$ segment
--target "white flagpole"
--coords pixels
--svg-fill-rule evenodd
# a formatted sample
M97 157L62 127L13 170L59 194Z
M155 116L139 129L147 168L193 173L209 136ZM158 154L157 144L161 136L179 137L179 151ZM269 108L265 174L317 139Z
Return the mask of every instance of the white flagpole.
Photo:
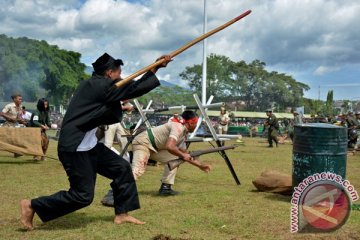
M207 69L207 53L206 49L207 45L207 39L204 39L203 42L203 57L202 76L202 104L205 105L206 103L206 93ZM207 0L204 0L204 22L203 29L204 35L207 31Z

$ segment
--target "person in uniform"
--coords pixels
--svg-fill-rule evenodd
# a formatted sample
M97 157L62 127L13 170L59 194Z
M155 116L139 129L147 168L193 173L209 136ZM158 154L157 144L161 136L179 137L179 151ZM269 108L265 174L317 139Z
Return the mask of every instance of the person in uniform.
M122 151L124 147L125 147L127 143L127 138L123 136L128 134L122 124L121 122L113 124L107 126L106 130L104 132L104 139L103 141L105 145L116 153L120 155L120 154L113 146L114 139L116 138L118 142L120 147L120 151ZM122 101L121 105L122 111L130 112L133 110L133 106L127 99L126 101ZM130 156L128 152L126 151L124 155L124 159L130 162Z
M292 123L289 124L289 135L292 141L293 141L294 133L294 126L303 124L303 120L301 116L297 111L293 111L293 114L294 118L292 122Z
M176 191L172 190L171 185L173 185L175 180L177 169L171 170L170 171L167 165L165 165L162 180L162 184L160 188L159 193L160 196L165 196L176 195L179 193ZM114 201L113 194L112 190L110 189L100 202L105 206L111 207L114 205ZM168 123L183 123L184 121L181 116L177 113L175 113L168 121ZM162 158L166 158L173 159L172 155L168 153L162 153ZM186 149L185 139L177 146L182 149ZM149 158L147 164L151 161L155 163L156 165L157 161L151 158ZM158 161L162 162L162 159ZM134 151L134 146L133 149Z
M194 131L196 127L198 119L197 115L192 111L185 111L181 114L182 122L174 120L153 128L149 128L135 137L132 143L133 156L132 165L132 170L135 180L137 180L145 173L148 160L151 159L165 164L164 169L163 176L161 180L161 186L159 190L159 195L166 196L176 195L179 193L172 189L172 185L174 185L177 169L170 170L167 164L169 161L181 158L186 161L199 168L205 172L209 172L211 169L209 165L203 164L197 159L193 159L188 152L185 145L186 135ZM105 197L108 204L112 203L112 197L109 192Z
M18 125L19 124L26 126L27 122L26 120L25 120L21 117L22 113L22 98L21 94L17 93L11 96L13 102L6 105L2 111L2 112L1 116L6 120L4 124L3 123L3 127L14 127ZM17 158L23 155L16 153L14 153L14 157Z
M6 105L2 111L3 114L2 115L5 119L6 121L3 126L12 127L16 126L18 124L26 124L26 122L22 117L21 119L22 111L22 98L21 94L13 94L11 97L13 101L13 102Z
M228 125L230 121L230 118L225 108L226 107L221 107L220 112L220 114L218 124L219 122L218 129L218 133L221 134L226 134L228 131Z
M159 192L162 195L175 195L171 188L174 183L177 170L177 168L171 171L166 163L172 160L180 158L188 162L206 172L210 171L210 166L193 159L186 149L185 142L187 134L193 132L195 129L197 124L198 118L193 111L184 111L181 116L183 120L182 122L173 121L147 130L135 137L132 144L133 148L133 157L132 168L135 179L139 179L144 173L146 169L147 162L149 158L160 162L165 163L163 177L161 181L162 183Z
M353 129L357 128L358 124L357 120L356 120L354 115L353 112L354 111L349 111L346 118L346 122L348 129Z
M303 120L301 115L296 111L293 111L294 119L294 125L299 125L303 124Z
M266 112L266 114L268 117L265 124L268 128L268 139L269 145L268 147L272 148L273 146L273 140L275 143L277 148L278 146L278 141L277 137L279 128L279 124L277 119L275 115L272 113L272 109L267 109Z
M119 101L138 97L161 85L155 74L160 67L165 67L171 60L171 56L163 56L164 63L152 69L143 75L140 80L129 82L119 89L115 85L120 79L122 60L116 59L105 53L93 63L94 73L89 80L81 82L74 94L69 105L63 121L58 144L58 156L68 176L71 188L67 191L60 191L52 195L37 198L32 200L24 199L20 201L21 213L20 223L28 230L33 230L33 219L35 212L44 223L88 206L93 201L96 177L97 173L113 180L111 184L114 194L115 224L121 224L127 222L137 224L144 224L143 222L129 215L129 212L140 208L136 184L129 163L96 139L97 126L113 124L122 120L122 110Z
M359 129L360 127L360 111L358 111L355 113L355 117L358 124L357 123Z
M346 118L346 125L348 129L348 147L357 149L357 144L358 134L356 130L358 127L359 126L357 121L354 116L353 111L349 111Z

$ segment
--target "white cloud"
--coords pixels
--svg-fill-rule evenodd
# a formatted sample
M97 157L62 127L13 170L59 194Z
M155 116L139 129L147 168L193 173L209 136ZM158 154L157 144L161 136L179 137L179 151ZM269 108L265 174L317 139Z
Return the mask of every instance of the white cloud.
M85 38L72 38L66 39L58 38L60 39L55 39L48 42L51 44L61 46L66 49L69 50L80 52L83 52L87 50L92 48L94 46L93 39Z
M337 66L319 66L318 69L317 67L313 73L315 75L322 75L333 72L337 71L341 68Z

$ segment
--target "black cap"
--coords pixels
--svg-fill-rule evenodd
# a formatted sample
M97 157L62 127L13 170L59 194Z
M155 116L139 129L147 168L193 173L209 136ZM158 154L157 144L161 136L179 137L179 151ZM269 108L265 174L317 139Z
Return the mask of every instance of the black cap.
M99 74L103 74L104 72L105 71L114 67L118 67L122 65L123 65L123 61L120 59L114 59L113 57L106 53L105 53L97 59L92 65L95 72L95 73Z

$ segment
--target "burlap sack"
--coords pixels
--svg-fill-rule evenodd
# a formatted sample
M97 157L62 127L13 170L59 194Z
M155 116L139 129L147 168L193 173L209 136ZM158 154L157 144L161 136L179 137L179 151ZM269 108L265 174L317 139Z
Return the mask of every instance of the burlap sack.
M277 193L285 195L291 195L292 191L292 179L291 175L281 173L276 171L271 170L267 170L263 172L262 172L260 176L256 178L253 182L254 186L260 191L268 192Z
M6 151L23 155L43 156L43 153L41 143L41 128L27 128L5 127L0 127L0 151Z

